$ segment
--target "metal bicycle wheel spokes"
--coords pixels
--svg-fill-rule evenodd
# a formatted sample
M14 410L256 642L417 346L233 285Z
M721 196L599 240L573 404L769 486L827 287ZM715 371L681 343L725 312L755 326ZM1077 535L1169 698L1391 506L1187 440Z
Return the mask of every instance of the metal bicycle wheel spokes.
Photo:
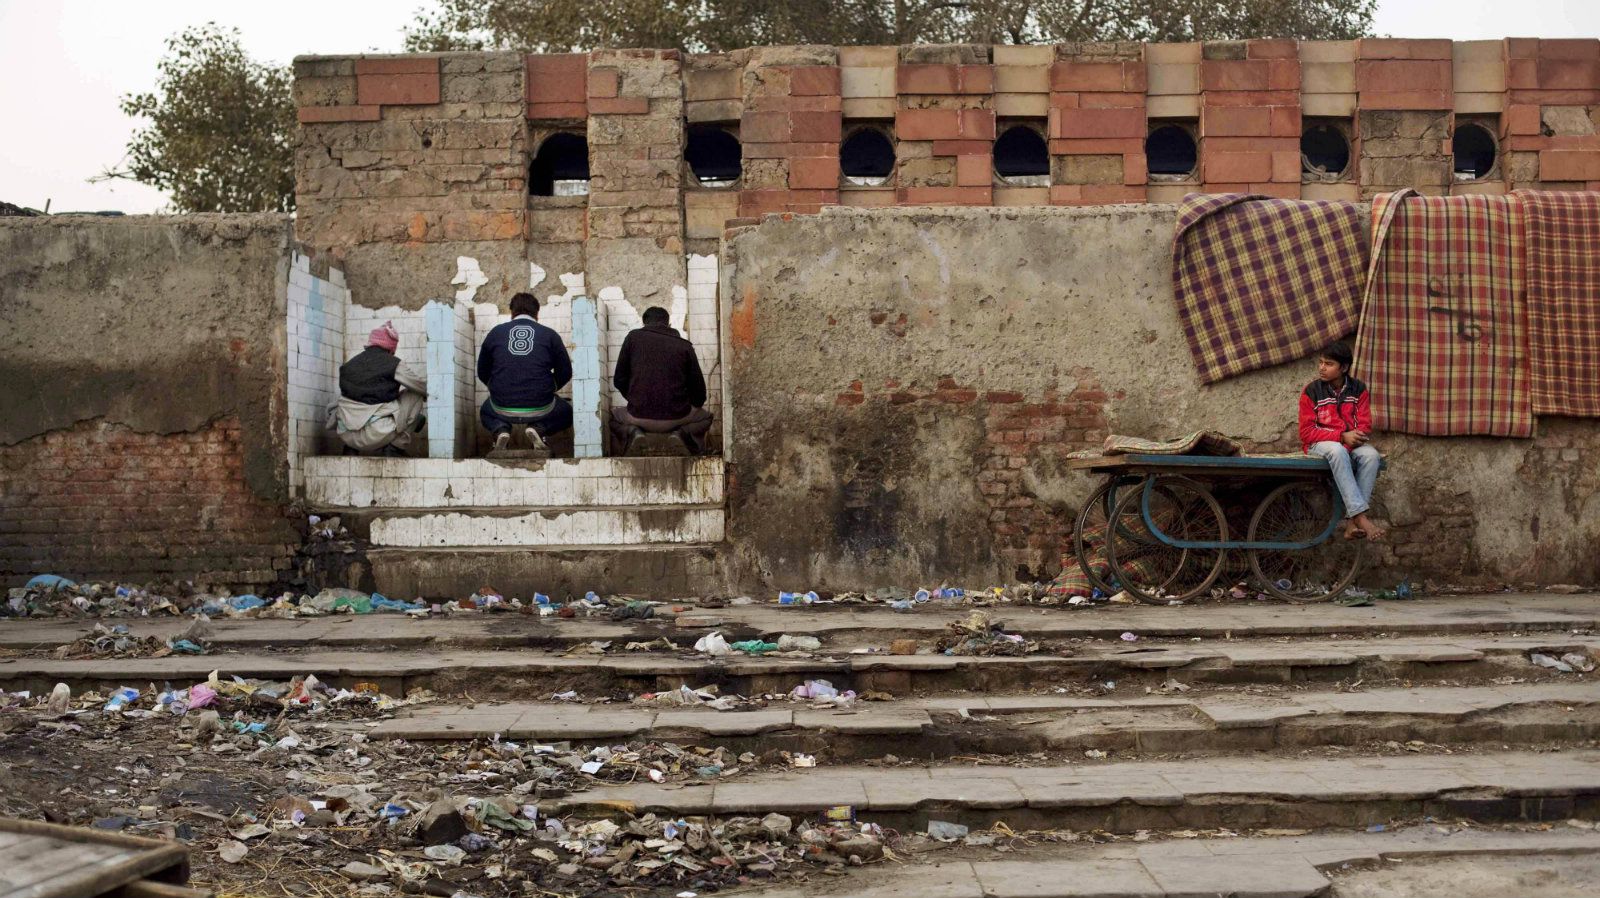
M1123 490L1110 517L1118 525L1107 545L1113 573L1125 590L1141 601L1158 605L1187 600L1203 593L1220 574L1228 553L1222 548L1179 548L1170 541L1225 542L1228 538L1227 524L1221 507L1205 487L1189 478L1161 476L1148 488L1148 521L1140 509L1147 490L1141 486Z
M1311 602L1328 600L1341 594L1357 576L1362 563L1366 540L1345 540L1338 526L1325 540L1305 548L1291 549L1250 549L1251 568L1263 588L1276 597L1295 602ZM1247 537L1250 542L1304 543L1313 541L1328 531L1338 509L1329 485L1320 481L1297 481L1280 486L1265 497L1252 516Z
M1081 570L1090 586L1106 595L1114 593L1118 588L1101 575L1109 569L1106 540L1113 531L1109 526L1109 515L1120 492L1137 484L1138 478L1109 477L1095 491L1080 510L1074 532L1074 549Z

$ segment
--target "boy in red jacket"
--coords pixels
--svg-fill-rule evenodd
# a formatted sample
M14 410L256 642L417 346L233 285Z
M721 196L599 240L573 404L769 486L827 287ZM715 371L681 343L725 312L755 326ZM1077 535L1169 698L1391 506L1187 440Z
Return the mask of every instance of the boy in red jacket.
M1327 348L1318 356L1318 378L1306 386L1299 400L1299 431L1303 451L1327 459L1344 504L1347 517L1346 538L1379 539L1385 534L1367 514L1381 463L1381 456L1371 444L1371 418L1367 385L1347 374L1353 359L1352 349L1341 340Z

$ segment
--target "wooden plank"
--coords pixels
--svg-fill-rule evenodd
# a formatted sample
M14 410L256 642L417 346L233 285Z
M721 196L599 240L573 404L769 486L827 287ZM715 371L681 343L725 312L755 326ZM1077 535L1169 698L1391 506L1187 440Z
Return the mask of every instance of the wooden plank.
M26 896L66 895L72 893L58 890L52 882L60 883L63 878L75 875L78 871L124 860L131 855L129 849L117 846L99 846L54 839L47 837L36 837L39 843L32 848L31 853L10 864L0 878L0 898L22 898Z
M214 898L215 892L211 890L150 881L151 880L141 880L125 886L114 894L112 898Z
M0 898L75 898L102 895L139 880L165 872L186 870L188 851L182 844L89 829L5 818L0 818L0 834L15 851L8 850L5 857L22 857L18 863L7 863L0 873Z

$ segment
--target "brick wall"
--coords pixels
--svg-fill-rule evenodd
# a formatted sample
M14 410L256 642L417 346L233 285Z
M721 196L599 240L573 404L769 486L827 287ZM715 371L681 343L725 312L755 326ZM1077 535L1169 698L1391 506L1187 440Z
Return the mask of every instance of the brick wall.
M240 423L229 416L195 431L170 434L140 433L96 420L0 448L0 581L16 582L35 572L53 572L76 579L113 579L125 581L188 580L243 589L269 585L288 567L298 540L278 507L257 497L244 483Z

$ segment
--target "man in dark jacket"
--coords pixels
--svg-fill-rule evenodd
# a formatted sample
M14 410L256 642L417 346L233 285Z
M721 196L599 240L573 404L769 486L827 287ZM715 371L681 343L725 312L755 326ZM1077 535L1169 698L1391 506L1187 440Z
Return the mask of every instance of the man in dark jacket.
M702 451L701 440L712 424L713 415L703 408L706 398L706 385L693 345L670 327L668 313L660 307L651 307L643 313L643 327L630 332L623 342L613 376L613 385L628 401L626 408L613 409L611 426L615 444L625 456L634 438L643 433L676 433L692 455Z
M386 456L407 457L412 435L422 431L426 421L423 411L426 395L425 375L421 371L395 356L400 336L391 321L370 332L367 347L339 368L340 401L329 411L328 426L336 432L349 454L379 450Z
M495 437L495 450L509 447L513 425L527 425L529 443L534 449L545 449L544 438L571 428L573 419L572 405L555 393L571 380L572 370L569 356L559 334L536 321L540 303L529 293L517 293L510 302L512 319L493 328L484 340L478 356L477 377L489 387L490 397L480 408L481 423Z

